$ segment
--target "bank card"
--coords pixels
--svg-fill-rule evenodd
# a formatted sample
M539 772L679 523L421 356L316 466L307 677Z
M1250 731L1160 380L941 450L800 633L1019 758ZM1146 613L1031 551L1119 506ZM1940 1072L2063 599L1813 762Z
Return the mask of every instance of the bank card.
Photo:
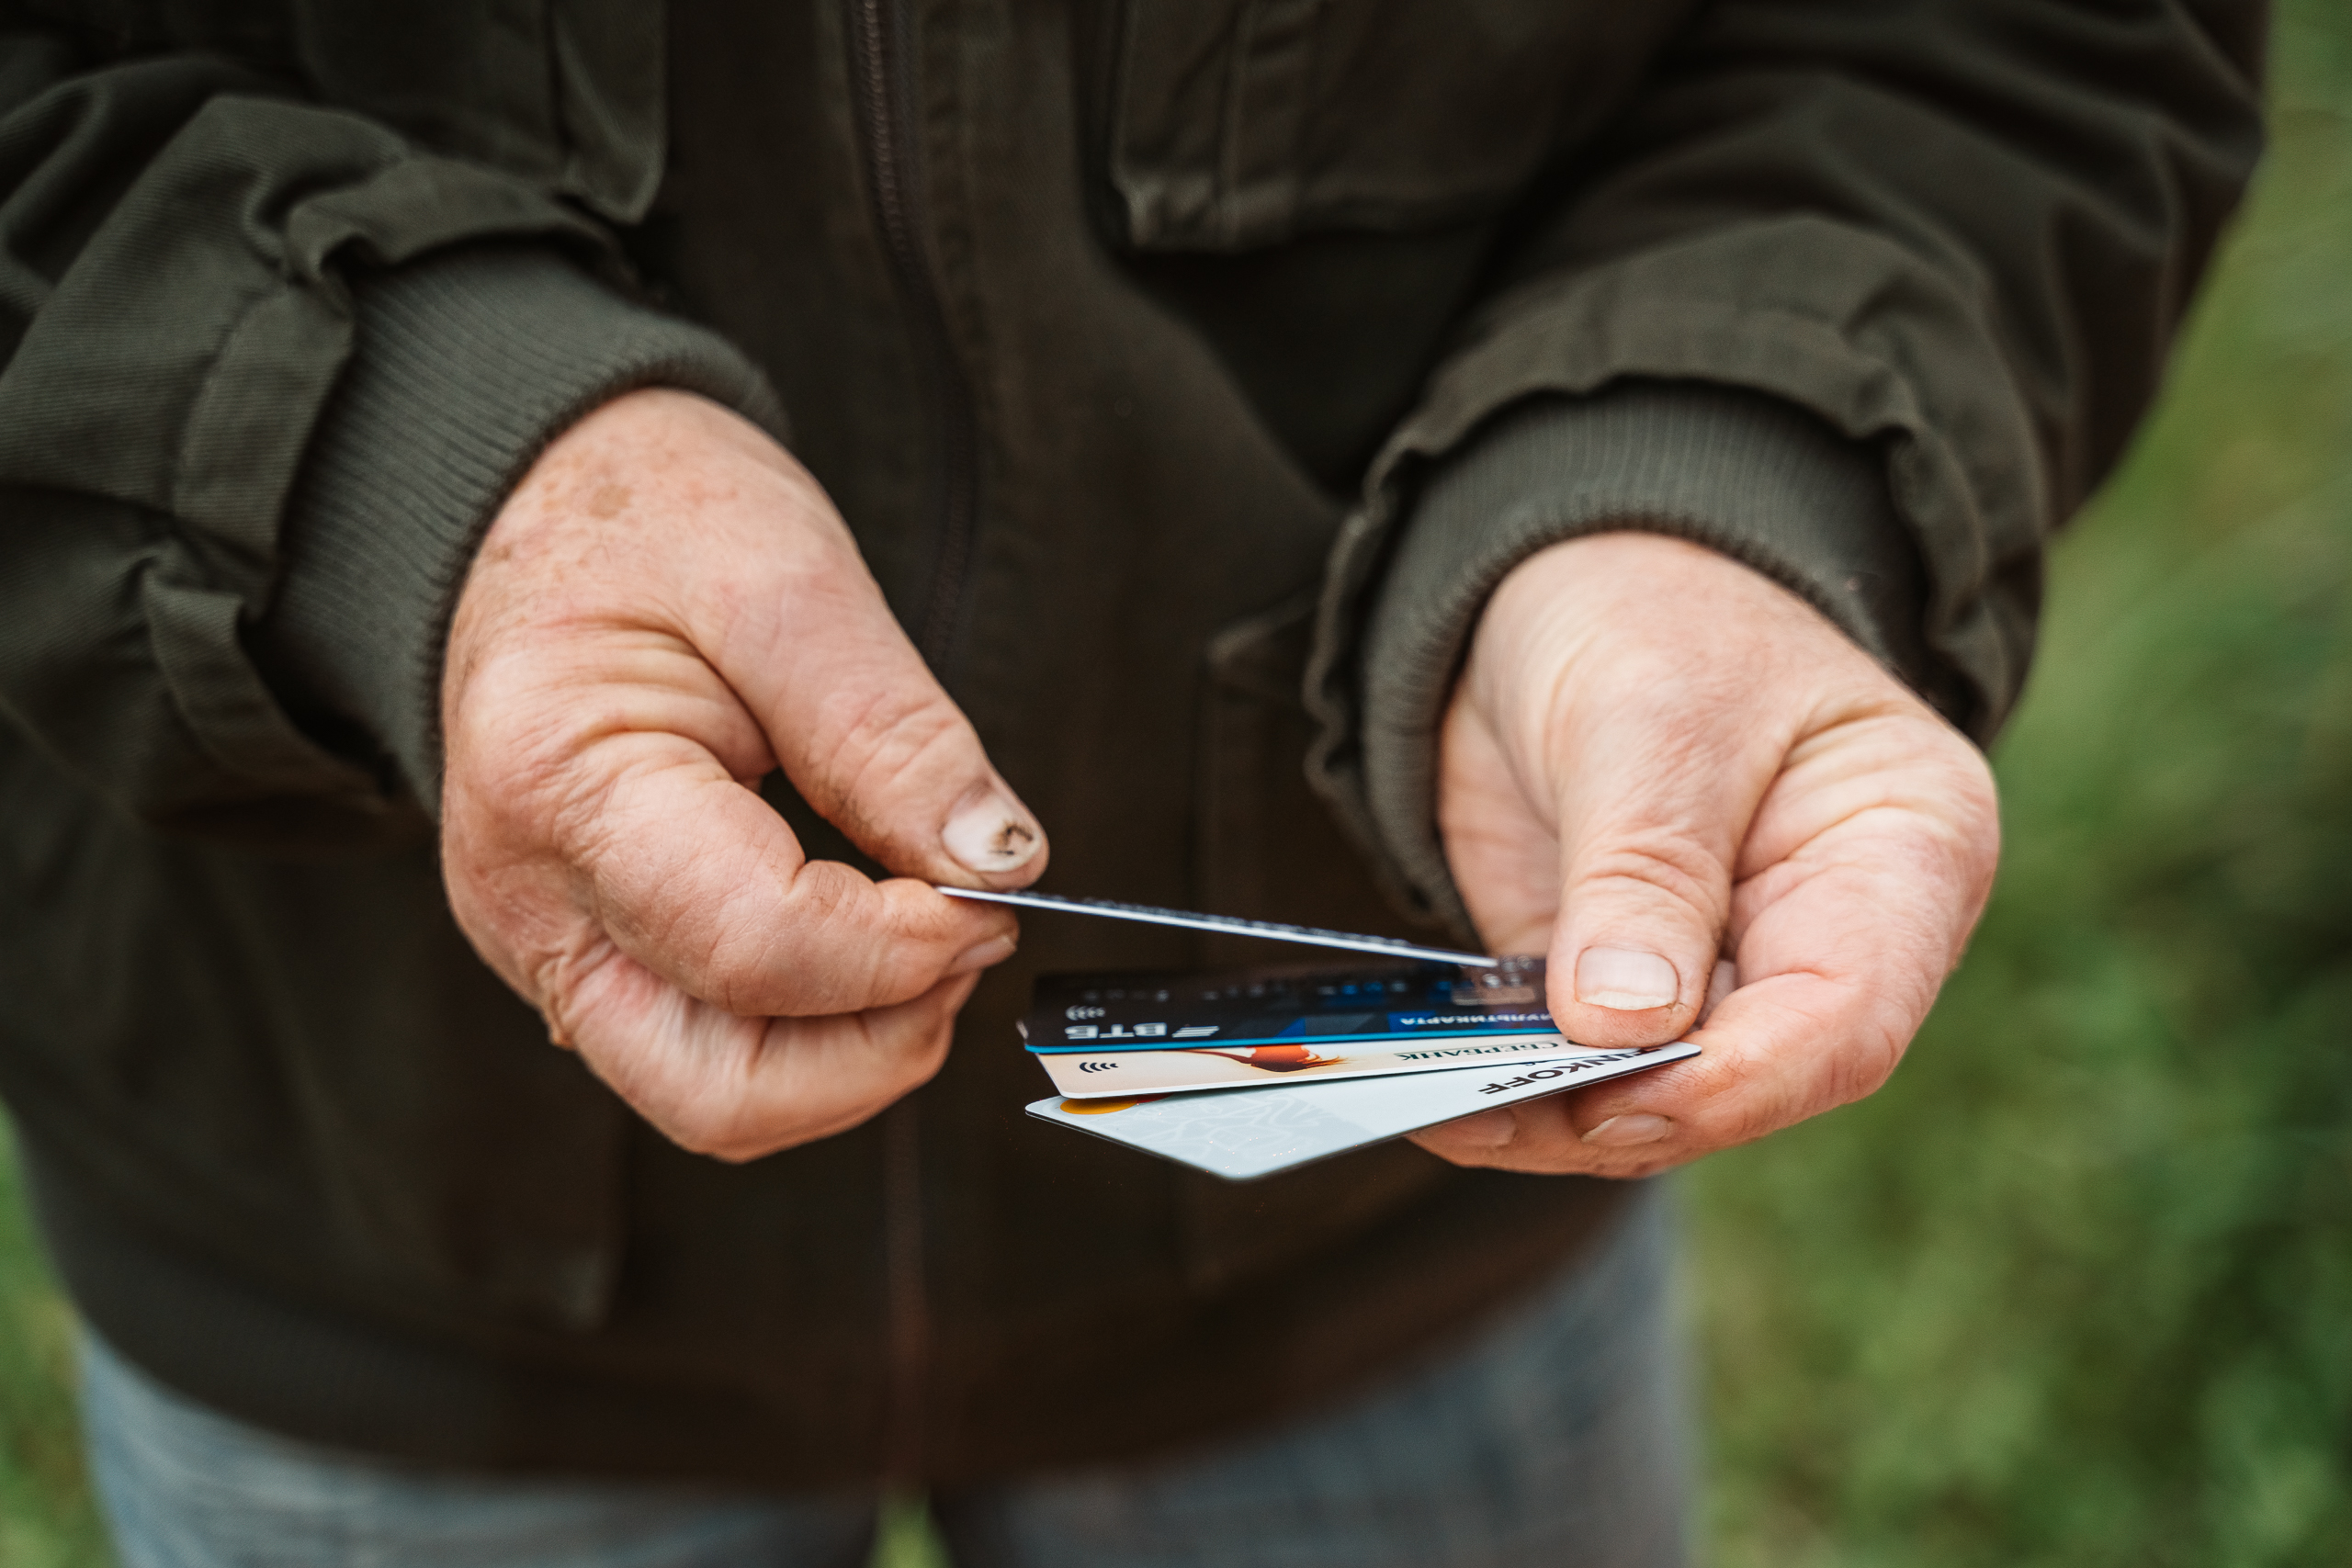
M1442 960L1478 967L1491 966L1498 961L1489 956L1432 946L1403 939L1148 906L1109 899L1045 894L1025 890L1000 892L934 884L936 891L956 898L1005 904L1027 908L1182 928L1280 942L1295 943L1398 956Z
M1429 1039L1402 1051L1387 1042L1238 1044L1092 1053L1057 1051L1036 1054L1056 1089L1069 1099L1119 1098L1148 1093L1208 1090L1409 1074L1582 1055L1597 1049L1570 1043L1554 1031L1536 1033Z
M1236 1181L1255 1179L1495 1106L1508 1105L1694 1057L1700 1048L1686 1041L1645 1049L1602 1051L1542 1062L1307 1084L1123 1099L1047 1098L1026 1106L1028 1113Z
M1542 957L1512 957L1477 967L1444 962L1386 960L1344 964L1289 964L1202 972L1053 975L1039 977L1020 1030L1030 1051L1038 1055L1272 1046L1355 1046L1389 1051L1418 1049L1424 1041L1557 1035L1544 1001L1545 963Z

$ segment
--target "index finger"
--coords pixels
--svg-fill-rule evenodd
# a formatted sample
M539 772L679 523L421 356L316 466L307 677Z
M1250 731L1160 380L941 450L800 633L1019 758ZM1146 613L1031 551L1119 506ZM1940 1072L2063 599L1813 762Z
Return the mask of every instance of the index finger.
M588 914L623 952L690 995L739 1016L797 1017L852 1012L910 1001L951 975L1009 956L1017 924L1003 909L957 902L910 878L875 882L844 863L808 860L783 818L700 746L675 734L639 731L604 739L582 761L603 774L593 808L574 815L563 845Z
M1851 810L1835 788L1810 792L1803 809L1815 817L1790 852L1747 875L1734 890L1732 931L1739 984L1687 1038L1702 1047L1700 1057L1570 1095L1535 1102L1423 1134L1419 1141L1448 1158L1502 1169L1644 1175L1767 1134L1872 1092L1892 1071L1927 1013L1981 908L1993 855L1991 830L1971 812L1916 808L1879 781L1871 803ZM1759 820L1758 837L1769 842L1781 822Z

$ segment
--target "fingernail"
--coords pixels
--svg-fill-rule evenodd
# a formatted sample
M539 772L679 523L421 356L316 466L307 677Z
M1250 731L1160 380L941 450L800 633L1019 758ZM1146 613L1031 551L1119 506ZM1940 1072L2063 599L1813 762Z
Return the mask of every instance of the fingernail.
M1016 870L1035 857L1043 841L1043 834L1033 818L1001 791L989 789L954 813L942 833L945 849L960 864L976 873L997 874Z
M1645 1010L1671 1005L1679 996L1679 977L1672 964L1656 953L1598 947L1587 949L1579 957L1576 972L1577 998L1580 1002L1618 1010Z
M1017 949L1017 942L1012 937L997 937L978 943L961 953L949 966L948 973L954 976L968 974L998 964L1012 956Z
M1603 1147L1624 1147L1651 1144L1663 1140L1672 1133L1674 1124L1671 1119L1656 1114L1636 1112L1618 1115L1606 1119L1582 1134L1582 1143Z

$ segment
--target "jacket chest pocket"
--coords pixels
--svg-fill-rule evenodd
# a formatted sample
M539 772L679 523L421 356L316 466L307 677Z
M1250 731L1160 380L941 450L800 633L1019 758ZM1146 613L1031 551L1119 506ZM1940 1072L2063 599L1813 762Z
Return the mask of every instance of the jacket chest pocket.
M1476 220L1498 213L1559 151L1592 130L1628 94L1645 62L1688 6L1564 0L1114 0L1097 78L1108 77L1099 128L1115 236L1137 251L1235 252L1330 230L1404 231Z

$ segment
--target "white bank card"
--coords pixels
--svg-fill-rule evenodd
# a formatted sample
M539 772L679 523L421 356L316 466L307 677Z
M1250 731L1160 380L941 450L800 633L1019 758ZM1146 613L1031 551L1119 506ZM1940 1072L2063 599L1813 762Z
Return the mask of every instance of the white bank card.
M1048 1098L1028 1105L1028 1113L1234 1180L1254 1179L1495 1106L1511 1104L1697 1056L1700 1047L1686 1041L1645 1049L1613 1051L1577 1048L1543 1061L1347 1080L1112 1100Z

